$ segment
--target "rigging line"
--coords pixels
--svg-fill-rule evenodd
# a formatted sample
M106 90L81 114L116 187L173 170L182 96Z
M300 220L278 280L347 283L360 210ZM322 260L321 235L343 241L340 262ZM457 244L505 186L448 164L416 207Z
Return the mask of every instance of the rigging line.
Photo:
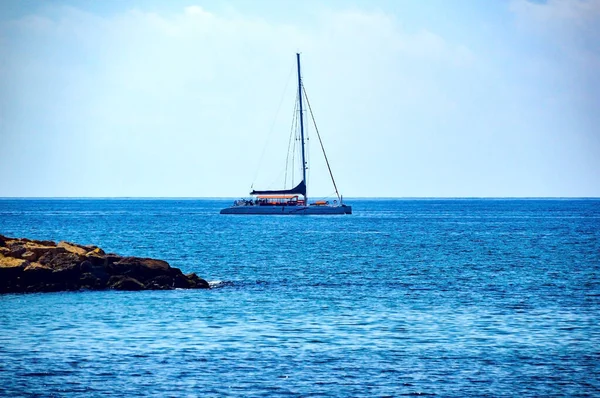
M336 193L334 192L330 192L330 193L324 196L321 196L316 199L317 200L327 200L331 198L333 198Z
M300 167L298 171L304 180L305 184L307 184L309 179L308 164L308 151L306 146L307 142L307 125L302 123L304 117L305 109L302 113L298 112L297 118L298 118L296 125L296 137L297 145L296 156L300 159L298 164ZM301 129L304 124L304 142ZM298 102L301 100L298 96Z
M310 142L309 125L307 122L304 129L305 141L304 146L305 148L306 166L306 174L307 184L311 179L311 172L312 168L311 165L312 165L311 161L312 157L311 158Z
M305 122L304 129L304 139L305 137L304 143L305 157L306 165L305 163L306 175L306 183L310 182L311 170L311 160L310 141L309 124ZM302 98L306 98L305 94ZM304 114L308 111L304 110ZM304 117L304 115L301 116Z
M285 173L284 182L284 188L288 187L287 186L287 178L289 166L289 159L290 153L291 143L294 137L294 131L296 116L297 109L298 105L298 101L296 100L290 131L290 134L288 142L288 147L286 155ZM292 182L293 184L293 179Z
M298 119L296 112L292 127L294 135L293 140L293 145L291 153L292 155L292 168L291 166L292 178L291 176L292 185L295 180L294 175L295 177L295 166L294 168L297 149L299 149L299 147L297 147L297 141L299 140L298 136L298 132L299 118ZM298 106L298 99L296 103Z
M289 85L290 78L294 70L294 65L292 65L289 72L281 99L278 106L275 117L273 120L269 133L263 147L256 170L255 175L252 181L251 189L252 189L257 178L259 173L260 169L266 150L267 145L273 132L276 121L280 110L284 100L287 89Z
M328 169L331 177L338 200L342 201L341 200L335 181L333 176L327 156L324 149L320 134L318 130L312 109L305 89L304 84L302 84L302 89L304 93L309 110L317 135Z
M284 171L285 170L281 170L277 176L268 184L266 185L266 189L273 189L275 188L280 189L281 176L283 175Z

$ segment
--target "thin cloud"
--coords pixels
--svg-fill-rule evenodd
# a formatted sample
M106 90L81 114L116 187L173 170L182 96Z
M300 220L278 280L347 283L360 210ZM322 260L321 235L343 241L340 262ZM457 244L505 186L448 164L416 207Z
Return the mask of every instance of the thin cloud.
M244 194L253 179L266 134L273 125L275 139L262 163L267 165L265 180L278 176L287 142L294 95L286 95L278 118L273 122L297 50L303 51L305 83L339 184L346 195L405 196L528 195L561 193L566 179L551 180L557 171L582 174L582 186L591 186L587 170L598 162L583 156L581 165L569 161L583 144L570 142L566 130L585 131L586 127L570 125L578 116L569 95L561 95L545 109L548 82L562 71L542 56L533 63L554 74L525 76L504 67L528 60L530 55L516 51L507 55L474 53L468 42L455 42L426 23L408 31L397 13L353 9L321 10L301 24L191 6L167 14L126 9L104 17L76 8L51 6L42 12L3 24L1 32L0 97L0 132L7 155L0 158L0 168L11 171L0 195L111 196L236 196ZM320 180L318 154L315 147L311 172L312 192L330 193L327 179ZM530 6L513 2L513 8ZM567 94L572 87L562 82ZM21 156L24 147L31 156ZM382 178L394 184L380 184Z

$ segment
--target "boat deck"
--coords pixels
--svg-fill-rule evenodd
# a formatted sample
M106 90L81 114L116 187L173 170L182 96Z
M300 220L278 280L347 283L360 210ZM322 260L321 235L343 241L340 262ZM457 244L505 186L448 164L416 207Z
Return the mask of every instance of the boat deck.
M232 206L221 210L220 214L254 215L335 215L352 214L352 207L344 205L338 206L298 206L290 205L254 206L250 205L246 206L242 205L243 206Z

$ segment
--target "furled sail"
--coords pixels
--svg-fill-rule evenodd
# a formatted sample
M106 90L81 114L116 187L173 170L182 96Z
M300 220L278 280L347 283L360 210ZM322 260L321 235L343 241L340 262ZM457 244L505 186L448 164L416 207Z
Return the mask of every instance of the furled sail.
M291 189L285 190L269 190L261 191L253 190L249 195L279 195L294 194L298 194L306 196L306 185L303 179L297 186Z

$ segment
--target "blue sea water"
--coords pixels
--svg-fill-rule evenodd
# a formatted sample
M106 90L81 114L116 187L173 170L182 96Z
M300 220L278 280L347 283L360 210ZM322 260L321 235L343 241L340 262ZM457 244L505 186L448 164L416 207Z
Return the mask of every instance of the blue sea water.
M0 200L0 233L4 235L94 244L118 254L161 258L186 272L194 272L213 283L215 289L135 292L78 292L0 295L0 396L391 396L414 395L465 396L600 396L600 200L354 200L352 216L223 216L217 212L230 201L216 200L7 200Z

